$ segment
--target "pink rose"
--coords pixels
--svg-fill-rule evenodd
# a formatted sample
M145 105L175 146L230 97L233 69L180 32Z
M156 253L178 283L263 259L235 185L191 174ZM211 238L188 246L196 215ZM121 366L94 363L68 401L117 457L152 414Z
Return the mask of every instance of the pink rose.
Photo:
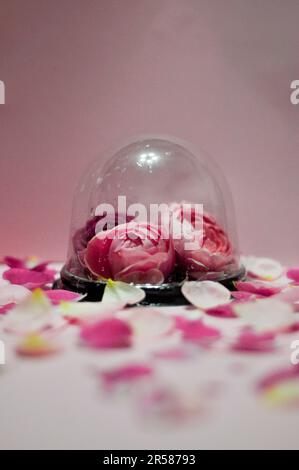
M217 273L229 270L234 262L233 251L229 238L225 232L211 215L198 213L193 206L189 214L184 213L183 204L171 204L170 206L173 216L173 226L177 232L179 225L184 224L184 229L188 235L188 238L183 235L180 240L174 237L174 244L179 262L186 270L190 277L197 279L204 277L205 274L209 273L209 277L213 278L213 272ZM198 248L187 249L186 245L191 242L198 244Z
M84 260L89 271L95 276L139 284L151 283L152 284L162 284L174 268L175 257L173 243L164 233L162 229L154 225L150 225L145 222L133 222L119 225L110 230L100 232L93 237L87 245Z

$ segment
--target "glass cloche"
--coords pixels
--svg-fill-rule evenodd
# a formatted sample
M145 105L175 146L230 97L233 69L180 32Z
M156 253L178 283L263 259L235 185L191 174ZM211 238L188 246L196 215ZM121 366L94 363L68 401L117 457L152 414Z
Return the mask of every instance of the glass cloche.
M240 263L233 207L229 190L221 172L204 152L193 153L178 141L159 138L142 138L122 148L109 158L101 158L90 167L78 186L74 199L67 261L61 273L60 287L87 294L87 300L100 300L107 280L111 279L132 283L141 287L146 291L146 302L160 304L179 304L184 302L181 292L181 285L186 279L199 280L216 280L229 287L245 273Z

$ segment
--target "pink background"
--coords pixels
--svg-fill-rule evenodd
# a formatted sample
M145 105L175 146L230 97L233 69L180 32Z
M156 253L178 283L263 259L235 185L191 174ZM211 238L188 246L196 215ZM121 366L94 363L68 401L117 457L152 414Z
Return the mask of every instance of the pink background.
M170 134L191 142L194 147L201 147L214 156L230 184L235 202L242 252L276 257L285 262L298 263L299 139L299 106L290 104L290 81L299 78L299 1L292 0L0 0L0 79L6 83L6 104L0 107L0 201L1 210L0 254L36 254L46 258L61 259L65 257L73 191L84 168L99 154L104 158L108 150L140 133Z

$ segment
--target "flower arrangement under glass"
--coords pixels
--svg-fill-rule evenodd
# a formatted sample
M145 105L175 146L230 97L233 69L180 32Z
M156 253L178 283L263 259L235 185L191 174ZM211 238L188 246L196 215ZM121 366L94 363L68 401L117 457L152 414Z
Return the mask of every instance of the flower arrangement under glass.
M57 286L85 294L87 300L101 300L105 286L110 279L136 285L146 292L144 303L167 304L179 304L187 302L181 293L181 287L185 280L214 280L233 288L233 282L244 276L244 269L240 264L232 201L225 181L219 170L203 152L195 155L179 143L159 138L145 138L123 147L104 163L100 159L91 167L79 185L74 200L68 257Z

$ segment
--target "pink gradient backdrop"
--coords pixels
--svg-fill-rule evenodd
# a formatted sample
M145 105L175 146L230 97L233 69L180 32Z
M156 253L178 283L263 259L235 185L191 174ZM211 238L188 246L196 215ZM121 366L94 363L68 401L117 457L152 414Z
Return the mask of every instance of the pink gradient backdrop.
M299 2L295 0L70 0L0 0L0 79L6 83L6 105L0 107L0 191L1 221L0 240L1 254L35 254L48 258L63 259L65 255L73 190L82 171L97 154L103 155L117 144L133 135L148 133L171 134L205 149L214 156L231 186L235 202L242 252L277 257L286 262L298 264L299 140L299 106L292 106L289 98L291 81L299 78Z

